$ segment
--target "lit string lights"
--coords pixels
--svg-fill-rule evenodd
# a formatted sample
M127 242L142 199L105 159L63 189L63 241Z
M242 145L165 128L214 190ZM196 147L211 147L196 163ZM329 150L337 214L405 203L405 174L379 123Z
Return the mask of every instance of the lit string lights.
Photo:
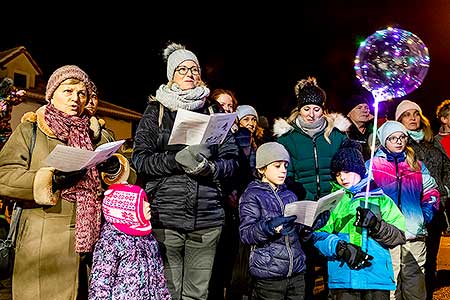
M379 103L390 99L402 97L410 93L419 87L422 83L429 69L430 60L428 49L422 41L414 34L408 31L396 28L388 27L387 29L377 31L360 44L354 63L354 67L357 78L363 87L372 93L375 101L374 106L374 120L371 147L371 153L368 172L368 182L365 195L365 208L368 208L368 201L370 181L373 176L372 172L376 138ZM362 248L367 252L367 229L363 228L362 235Z

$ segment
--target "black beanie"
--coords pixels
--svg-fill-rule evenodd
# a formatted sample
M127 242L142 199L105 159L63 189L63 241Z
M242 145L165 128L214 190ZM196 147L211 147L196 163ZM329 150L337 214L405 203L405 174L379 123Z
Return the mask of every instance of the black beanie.
M298 82L295 87L295 93L297 98L298 104L299 109L306 105L314 104L324 108L325 103L326 99L326 94L324 90L320 88L317 84L316 78L312 77L308 77L307 79L303 79Z
M360 95L352 95L349 99L345 99L343 105L344 103L344 106L343 111L344 115L348 115L354 108L360 104L366 103L365 104L369 105L369 109L370 107L369 100L366 96Z
M361 152L362 147L359 143L350 139L346 139L343 143L339 149L332 158L330 167L331 175L335 178L337 173L343 171L350 172L354 172L358 174L363 178L365 176L366 170L365 164L363 156Z

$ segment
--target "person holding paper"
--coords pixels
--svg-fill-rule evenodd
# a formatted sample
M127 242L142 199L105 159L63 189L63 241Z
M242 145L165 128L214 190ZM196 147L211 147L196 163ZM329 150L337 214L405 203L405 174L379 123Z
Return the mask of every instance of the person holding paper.
M361 151L361 145L353 140L347 140L333 157L331 162L332 190L344 190L345 194L334 209L330 213L330 217L324 226L313 233L312 238L314 244L328 260L328 285L332 299L337 300L375 299L380 300L388 300L390 291L395 289L394 274L389 249L405 243L405 218L392 199L385 195L380 188L370 186L367 201L369 205L365 206L367 185L370 184L366 175L366 169ZM363 228L369 233L364 242L362 232Z
M284 216L284 206L297 200L296 195L288 189L284 183L287 175L287 168L290 161L290 156L284 146L276 142L267 142L258 148L256 154L256 166L259 178L251 181L241 197L239 205L240 221L240 237L242 242L252 247L249 262L249 270L253 283L255 299L295 299L304 300L305 281L304 276L306 258L300 243L300 233L303 226L295 223L296 216Z
M222 183L226 178L230 178L237 169L238 149L230 130L222 143L213 145L201 144L187 146L178 144L169 145L169 138L173 129L176 117L181 109L205 114L209 112L206 101L210 91L201 78L201 68L197 56L182 45L175 43L170 43L163 52L167 65L166 72L168 83L160 86L155 95L151 97L136 131L132 156L132 161L142 181L152 208L152 218L153 232L161 247L168 287L173 299L206 299L208 295L208 288L217 245L224 222L223 196Z
M65 65L54 71L47 83L45 98L48 103L34 112L25 114L22 123L18 125L0 153L0 194L21 202L23 209L19 224L14 271L12 288L13 298L18 300L39 298L65 300L74 299L87 289L87 274L80 271L87 268L87 258L99 236L101 219L101 201L98 197L101 191L99 168L94 167L67 173L43 165L43 161L57 145L65 145L83 149L94 150L89 131L89 118L83 114L83 110L91 95L90 77L76 65ZM126 180L126 166L120 164L113 169L106 161L100 170L111 172L118 183ZM35 140L34 151L30 153L31 145Z

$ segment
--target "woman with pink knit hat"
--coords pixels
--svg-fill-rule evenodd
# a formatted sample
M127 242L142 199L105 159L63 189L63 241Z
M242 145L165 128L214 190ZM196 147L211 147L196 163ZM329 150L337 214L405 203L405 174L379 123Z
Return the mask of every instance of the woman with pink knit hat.
M47 82L45 97L47 103L34 112L28 113L22 117L22 121L16 128L0 152L0 195L19 201L23 209L21 214L17 232L15 254L14 271L12 279L12 298L16 300L40 299L53 300L73 300L83 297L82 293L87 289L87 269L90 262L89 257L100 234L101 220L101 204L102 178L108 178L111 184L127 180L129 173L129 164L125 157L114 154L114 158L96 166L71 172L64 172L45 165L45 159L58 144L82 149L93 150L96 145L91 138L89 117L84 114L84 109L92 94L90 77L76 65L65 65L54 71Z
M103 225L99 241L95 245L89 292L89 300L112 299L136 300L143 299L156 300L171 299L164 273L164 268L157 241L152 234L152 227L150 221L150 206L145 191L138 186L127 184L116 184L111 186L105 191L102 206L103 215L106 221Z
M432 300L433 293L436 281L437 256L439 248L442 231L446 229L447 225L444 213L444 205L448 196L448 188L450 188L450 161L446 155L442 150L435 146L433 133L430 122L424 115L420 106L415 102L408 100L402 100L396 108L395 118L404 125L410 138L408 143L413 149L418 160L423 161L432 176L436 181L441 200L440 205L433 218L427 226L428 233L426 239L426 243L427 253L425 267L425 278L427 290L427 296L426 300Z

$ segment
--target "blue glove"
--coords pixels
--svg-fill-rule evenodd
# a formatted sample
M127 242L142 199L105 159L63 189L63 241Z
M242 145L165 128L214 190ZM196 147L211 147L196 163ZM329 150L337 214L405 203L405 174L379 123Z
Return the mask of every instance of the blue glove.
M287 216L289 217L279 216L275 217L265 222L262 227L263 230L267 235L272 236L276 234L280 234L284 236L290 234L294 229L295 225L295 221L297 217L295 215L293 216Z
M434 209L433 205L429 203L426 203L422 205L422 210L425 224L429 224L432 220L434 215Z
M328 210L319 214L316 218L312 226L312 229L315 230L322 228L327 223L330 216L330 211Z
M379 230L381 225L381 221L378 218L370 209L359 207L357 207L356 212L356 219L354 223L354 226L366 228L369 230L369 233L374 233L374 234L378 233Z
M312 226L312 227L305 225L300 226L299 234L302 240L302 241L306 242L311 239L313 232L323 227L327 223L330 216L330 211L328 210L319 214L316 218Z

